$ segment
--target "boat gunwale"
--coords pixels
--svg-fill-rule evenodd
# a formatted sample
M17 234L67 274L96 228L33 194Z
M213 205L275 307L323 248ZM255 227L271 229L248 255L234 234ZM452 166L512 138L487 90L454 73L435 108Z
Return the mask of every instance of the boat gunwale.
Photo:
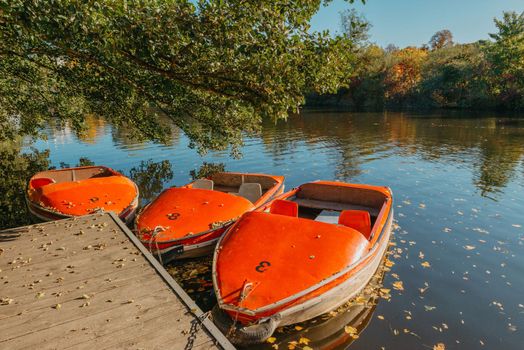
M380 221L379 225L375 226L371 233L372 240L370 242L371 247L364 257L362 257L357 261L352 264L311 286L290 296L275 302L258 308L254 310L247 309L224 302L218 283L217 258L220 251L223 240L227 238L229 232L233 225L224 233L217 243L213 256L212 271L213 284L218 304L221 309L225 310L234 311L251 316L266 312L290 303L319 289L341 277L348 274L354 274L358 272L357 268L360 266L365 266L367 261L371 260L381 245L379 243L384 236L389 225L388 223L392 222L393 204L392 190L388 187L384 187L352 184L352 186L345 185L349 187L362 186L367 189L377 190L387 196L376 220L378 221L384 217L386 219ZM301 187L299 186L275 199L284 198L296 192ZM274 315L259 319L263 321ZM306 303L316 299L315 298L303 302ZM327 183L322 181L314 181L317 183ZM379 235L375 235L379 229L380 231ZM384 188L388 193L382 192ZM302 304L296 306L301 306Z
M222 229L227 229L235 223L243 214L238 217L230 220L225 224L221 226L194 234L188 237L187 236L169 240L160 241L154 240L156 242L160 245L170 244L171 245L160 250L170 249L173 243L182 242L186 240L191 240ZM245 173L237 173L231 172L231 174L237 174L239 175L244 174L264 176L275 178L281 178L270 190L266 191L266 194L273 190L274 192L267 200L257 206L252 208L246 212L256 211L261 210L263 206L277 198L275 196L280 190L284 191L285 186L283 176L263 174ZM137 235L142 243L150 247L150 240L143 240L140 236L140 232L138 228L138 222L142 213L155 201L153 200L140 210L136 217L134 224L134 231ZM192 185L196 180L180 187L173 186L162 191L155 199L156 200L163 193L174 188L192 188L186 186ZM188 247L202 243L202 242L194 244L181 245L185 247ZM216 191L214 190L206 190L209 191Z

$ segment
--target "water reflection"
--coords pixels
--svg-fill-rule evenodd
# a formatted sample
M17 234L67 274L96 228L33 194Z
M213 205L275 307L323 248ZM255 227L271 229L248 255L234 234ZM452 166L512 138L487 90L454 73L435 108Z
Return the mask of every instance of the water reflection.
M317 111L305 111L302 115L291 117L287 122L273 123L266 123L262 131L261 140L265 148L275 159L294 152L298 145L303 143L307 149L328 149L324 154L328 157L335 157L335 177L342 180L354 179L365 171L363 164L377 159L394 155L408 156L415 155L429 161L439 161L474 166L472 180L483 196L495 196L509 181L518 167L524 155L524 118L512 117L482 117L470 118L467 114L453 113L422 115L387 112L379 114L371 113L363 114Z
M160 194L167 184L173 177L172 165L170 161L166 160L155 162L151 159L145 161L141 161L139 165L130 169L129 172L129 176L138 186L140 194L140 203L142 206L150 202Z

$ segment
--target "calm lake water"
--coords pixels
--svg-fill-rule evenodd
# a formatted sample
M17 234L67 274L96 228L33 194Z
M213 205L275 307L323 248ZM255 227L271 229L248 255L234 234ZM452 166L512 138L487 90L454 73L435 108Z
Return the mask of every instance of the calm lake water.
M383 279L382 296L376 297L378 288L361 298L352 309L327 316L303 327L278 333L275 342L281 350L290 347L302 348L308 343L311 348L390 349L430 349L442 342L446 349L524 349L524 116L450 114L350 113L306 110L301 116L290 118L287 123L265 124L260 136L246 139L242 159L231 159L228 152L211 153L204 157L188 147L186 136L175 132L169 145L133 142L124 130L117 130L99 120L91 120L89 133L80 140L70 132L49 130L49 140L36 143L38 149L50 149L54 165L64 162L73 165L82 157L127 172L144 160L171 161L173 176L160 176L143 190L147 201L163 187L188 183L190 170L199 168L203 162L224 162L227 170L271 173L285 175L287 189L315 179L331 179L390 186L395 194L395 214L397 225L389 258L394 263ZM176 266L171 269L203 306L212 302L206 261L191 261L184 269ZM352 324L361 334L354 340L343 328ZM400 280L404 289L394 288Z

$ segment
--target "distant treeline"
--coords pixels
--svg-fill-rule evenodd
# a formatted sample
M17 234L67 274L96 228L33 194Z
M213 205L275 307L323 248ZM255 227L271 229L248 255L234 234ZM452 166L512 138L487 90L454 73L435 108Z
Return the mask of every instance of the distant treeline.
M400 49L392 45L384 48L369 43L366 33L370 26L363 17L353 11L342 15L343 21L361 21L361 26L345 28L346 34L361 40L356 40L354 56L355 61L350 63L354 68L353 76L347 88L341 89L336 95L308 95L307 105L337 105L362 110L374 110L388 108L450 108L524 110L524 13L506 12L501 19L494 19L498 32L490 35L491 40L465 44L454 43L452 33L448 30L439 31L431 39L428 44L421 47L408 47Z

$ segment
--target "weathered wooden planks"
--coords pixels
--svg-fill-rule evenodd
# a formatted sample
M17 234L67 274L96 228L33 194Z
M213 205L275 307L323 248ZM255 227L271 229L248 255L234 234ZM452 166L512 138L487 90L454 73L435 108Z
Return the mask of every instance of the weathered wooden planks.
M0 232L0 349L24 349L28 348L53 349L123 348L128 349L182 349L186 348L201 349L234 348L207 318L201 324L197 318L203 314L176 283L136 239L114 214L105 213L14 229Z

